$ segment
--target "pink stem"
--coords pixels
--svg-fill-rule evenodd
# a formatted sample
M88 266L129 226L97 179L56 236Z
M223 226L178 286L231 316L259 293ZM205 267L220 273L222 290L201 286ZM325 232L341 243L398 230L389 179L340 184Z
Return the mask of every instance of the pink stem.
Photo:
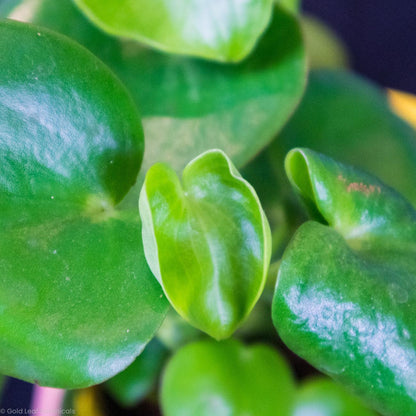
M62 409L65 392L65 390L34 385L31 407L37 416L58 416L62 414Z

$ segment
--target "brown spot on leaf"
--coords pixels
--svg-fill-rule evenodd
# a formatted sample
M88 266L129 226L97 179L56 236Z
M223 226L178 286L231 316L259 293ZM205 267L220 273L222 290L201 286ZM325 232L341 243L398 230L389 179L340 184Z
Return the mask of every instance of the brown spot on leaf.
M367 196L376 192L379 194L381 193L381 190L379 186L375 185L367 185L361 182L360 183L356 182L351 182L347 187L347 192L350 193L354 191L355 192L360 192L366 195Z

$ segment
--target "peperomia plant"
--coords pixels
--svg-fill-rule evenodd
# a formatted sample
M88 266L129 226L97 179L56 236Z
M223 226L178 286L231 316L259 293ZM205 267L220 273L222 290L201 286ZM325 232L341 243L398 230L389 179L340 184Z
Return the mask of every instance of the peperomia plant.
M166 416L198 415L367 416L376 414L367 405L388 416L416 415L416 324L414 319L416 284L416 132L391 112L387 101L380 89L345 71L314 71L298 109L287 124L302 95L306 79L306 55L296 1L190 1L0 0L0 43L0 222L3 239L0 245L0 372L43 386L77 390L67 395L66 404L80 414L124 414L124 406L140 406L141 415L159 408ZM287 350L282 341L295 353L354 392L365 402L323 377L298 385L283 354L292 361L298 375L318 373ZM305 36L327 37L310 26ZM159 405L153 392L160 379ZM327 53L310 62L325 62ZM97 389L83 389L104 382Z

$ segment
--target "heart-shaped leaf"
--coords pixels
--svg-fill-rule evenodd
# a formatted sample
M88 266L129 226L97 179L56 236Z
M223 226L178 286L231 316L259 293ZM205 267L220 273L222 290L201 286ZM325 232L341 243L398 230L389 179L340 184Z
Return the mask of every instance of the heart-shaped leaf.
M173 170L165 164L155 164L148 172L140 195L139 206L143 225L142 234L146 258L150 267L175 310L193 325L218 339L228 337L249 313L258 299L264 286L270 258L270 233L269 226L254 189L242 178L226 155L218 150L211 150L201 155L189 163L183 172L181 183Z
M133 42L128 43L106 36L89 23L69 0L20 0L20 7L15 7L9 15L12 19L27 20L45 26L70 36L89 49L112 68L129 89L142 115L146 139L146 148L143 173L155 162L164 161L180 173L190 159L211 148L222 148L239 168L246 163L266 145L282 127L292 113L303 92L306 74L305 56L300 28L295 18L277 8L269 27L260 40L252 55L241 64L225 65L167 55L146 49ZM138 185L131 195L132 204L136 205L140 188Z
M305 200L311 211L327 225L307 221L298 231L283 256L278 276L273 303L273 319L278 332L288 347L322 371L344 383L363 396L368 403L388 415L411 415L416 414L416 226L416 210L396 192L373 177L309 150L290 151L286 161L286 169L292 184Z
M142 350L162 321L167 309L167 303L147 267L140 238L140 220L137 212L119 211L117 205L135 181L142 157L143 137L140 121L133 103L121 84L103 64L87 51L68 39L42 28L6 20L0 22L0 185L0 227L2 231L0 246L0 372L43 385L67 388L79 387L101 382L124 369Z
M214 3L204 0L74 0L81 10L98 26L109 33L137 40L156 48L167 52L197 56L220 61L239 61L249 54L258 38L267 26L271 15L273 0L218 0Z
M296 394L295 407L293 412L293 416L376 416L375 412L365 407L361 401L343 388L342 386L327 378L321 377L317 377L302 383Z
M234 340L229 340L225 342L203 341L189 344L177 352L168 364L163 377L161 395L163 412L167 416L226 416L233 415L262 416L287 416L291 415L295 391L294 382L291 372L286 363L274 349L265 345L256 345L247 347Z

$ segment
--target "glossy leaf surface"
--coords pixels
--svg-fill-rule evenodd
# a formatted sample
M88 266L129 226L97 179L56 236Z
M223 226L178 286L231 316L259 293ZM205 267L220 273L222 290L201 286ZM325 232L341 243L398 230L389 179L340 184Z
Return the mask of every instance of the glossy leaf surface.
M201 155L189 163L183 172L181 182L171 168L163 164L156 164L148 172L140 196L139 205L143 226L142 233L146 259L153 273L161 285L167 297L176 311L193 325L218 339L229 337L251 310L259 297L264 286L270 258L270 229L254 189L243 179L225 154L218 150L211 150Z
M160 372L168 356L168 351L157 339L153 339L146 347L139 357L125 370L106 382L106 388L115 400L116 400L123 406L131 406L137 403L146 397L152 390L155 386Z
M222 61L238 61L246 57L269 22L272 10L273 0L218 0L214 3L204 0L74 0L83 12L96 24L104 30L112 34L137 40L149 45L167 52L191 55Z
M376 413L364 406L360 400L347 391L340 385L327 378L320 377L308 380L302 384L296 394L295 407L293 412L293 416L375 416Z
M13 19L28 20L68 35L89 49L111 67L128 88L141 112L147 142L143 172L158 160L168 163L178 172L182 171L188 161L210 148L222 148L239 168L246 163L267 144L282 127L293 111L303 92L306 74L305 54L299 26L295 18L277 8L270 25L250 57L240 64L227 65L205 62L200 60L167 55L144 48L132 42L125 42L106 36L96 29L79 13L70 0L39 0L35 3L25 0L8 15ZM136 204L140 188L138 186L131 197L132 205Z
M321 220L322 224L311 220L300 227L284 254L278 275L273 304L273 321L280 335L289 348L324 372L349 386L365 399L367 403L387 415L416 415L416 342L416 213L412 205L399 194L372 176L307 149L290 151L286 161L286 169L293 186L302 196L314 217Z
M0 372L43 385L72 388L98 383L124 369L140 352L163 320L167 305L146 264L140 237L140 219L136 211L118 211L117 205L135 181L143 154L143 138L140 120L132 101L121 84L104 65L84 49L68 39L42 28L6 20L0 22L0 125L0 226L2 233L0 244Z
M256 416L286 416L291 414L294 397L294 381L287 364L275 350L265 345L256 345L247 347L234 340L218 343L211 341L206 341L189 344L177 352L168 364L163 377L161 395L163 412L167 416L235 416L239 415Z
M399 191L416 206L416 133L412 128L392 112L384 92L366 80L346 72L321 70L311 73L309 85L301 104L293 117L279 136L275 149L282 161L289 150L295 147L307 147L326 154L343 162L365 169Z
M362 168L378 177L404 194L416 206L416 132L392 112L382 91L369 82L347 72L322 70L311 72L308 86L302 102L292 118L278 136L260 155L244 168L243 174L256 189L271 225L275 259L280 258L283 249L296 228L304 221L304 214L294 198L284 171L284 157L290 149L299 146L307 147L327 154L342 162Z

